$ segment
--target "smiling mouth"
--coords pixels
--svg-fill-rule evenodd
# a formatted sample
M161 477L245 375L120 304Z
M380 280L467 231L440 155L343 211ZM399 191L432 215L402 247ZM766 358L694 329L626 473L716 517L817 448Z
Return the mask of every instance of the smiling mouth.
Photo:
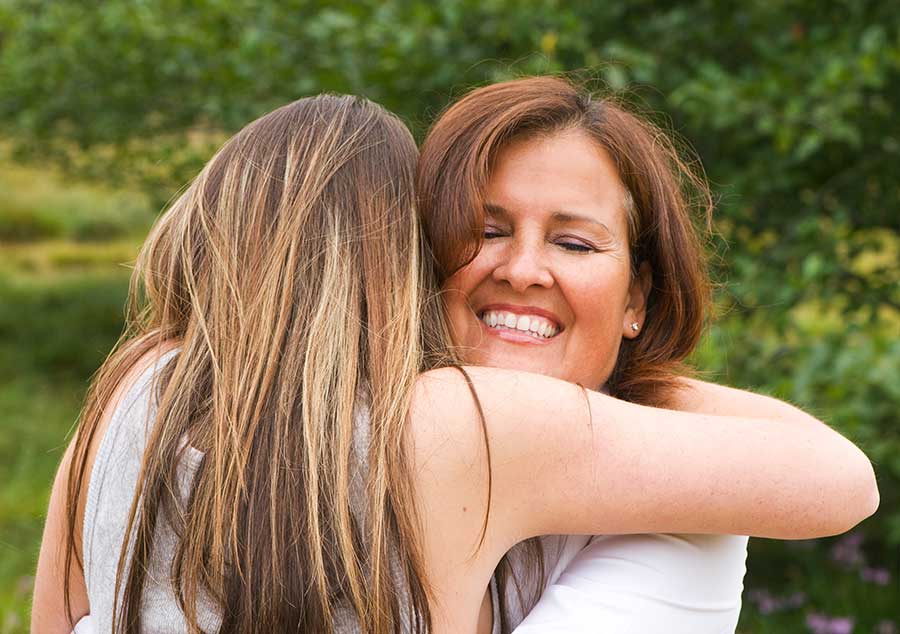
M530 336L538 340L547 340L556 336L561 330L559 325L544 317L530 314L517 314L509 311L499 310L484 310L477 317L490 329L510 331Z

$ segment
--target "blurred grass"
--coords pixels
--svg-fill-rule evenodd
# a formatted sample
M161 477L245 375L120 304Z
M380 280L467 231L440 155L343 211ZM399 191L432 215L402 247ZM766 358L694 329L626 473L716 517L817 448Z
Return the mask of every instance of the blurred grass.
M31 591L50 485L78 414L88 380L111 348L123 324L123 306L132 262L154 216L142 196L67 182L50 172L32 170L0 163L0 189L6 194L0 205L0 462L0 634L28 632Z
M4 271L8 276L22 280L45 280L62 277L75 273L77 277L92 271L101 270L111 272L116 267L121 267L123 271L130 271L130 262L134 258L136 248L139 243L132 239L123 239L107 242L80 243L54 239L35 243L4 245L3 264Z
M153 218L145 196L131 192L113 191L96 186L63 181L59 175L51 171L39 171L4 163L0 169L0 190L5 192L4 200L0 207L0 242L27 242L46 239L59 238L76 241L102 241L125 236L140 236L148 229Z
M28 372L12 378L4 377L0 385L0 418L3 422L3 433L0 438L0 574L0 632L23 632L27 629L32 579L49 493L49 487L65 446L67 433L73 424L79 407L84 385L78 381L54 381Z

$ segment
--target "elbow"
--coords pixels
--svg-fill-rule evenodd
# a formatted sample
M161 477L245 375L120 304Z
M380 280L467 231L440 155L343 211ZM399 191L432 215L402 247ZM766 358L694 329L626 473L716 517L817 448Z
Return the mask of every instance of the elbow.
M814 539L835 536L848 532L877 511L880 503L880 496L873 466L864 453L847 440L842 438L841 452L830 456L834 469L819 474L826 477L818 481L818 494L802 514L803 520L790 527L788 535L775 538L790 539Z
M875 472L871 463L862 451L854 447L856 454L853 467L846 470L846 479L844 483L846 491L838 501L839 505L839 512L835 514L835 519L839 520L830 532L830 535L837 535L849 531L876 512L880 504L880 495Z
M858 507L858 513L857 517L851 519L852 523L851 528L871 516L875 514L880 504L880 495L875 472L871 463L865 455L860 452L863 464L861 469L862 473L859 479L859 491L857 495L859 502L856 506Z
M878 510L880 503L880 494L877 485L873 477L873 485L871 490L870 497L869 509L864 518L863 519L873 515Z

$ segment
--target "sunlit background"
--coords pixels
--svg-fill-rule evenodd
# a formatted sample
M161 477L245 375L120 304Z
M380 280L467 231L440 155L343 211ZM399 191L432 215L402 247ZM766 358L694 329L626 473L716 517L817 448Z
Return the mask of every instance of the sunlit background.
M366 95L401 115L419 137L444 106L471 86L528 73L574 70L599 89L618 93L698 152L717 197L713 251L719 317L694 359L712 380L773 394L814 412L860 444L876 464L882 499L880 511L848 535L834 539L787 543L752 539L739 633L810 632L816 634L897 634L900 629L900 493L900 11L888 1L629 2L479 1L254 2L221 0L102 2L0 0L0 634L27 632L32 578L50 483L88 382L119 334L131 260L156 215L225 137L264 112L303 95L329 90Z

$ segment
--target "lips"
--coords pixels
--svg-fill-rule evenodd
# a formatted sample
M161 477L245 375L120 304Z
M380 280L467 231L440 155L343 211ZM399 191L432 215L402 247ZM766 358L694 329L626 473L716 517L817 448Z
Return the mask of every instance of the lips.
M491 305L481 309L477 314L480 320L490 329L511 334L524 335L537 340L548 340L559 334L563 329L557 318L548 311L534 307L507 305Z

